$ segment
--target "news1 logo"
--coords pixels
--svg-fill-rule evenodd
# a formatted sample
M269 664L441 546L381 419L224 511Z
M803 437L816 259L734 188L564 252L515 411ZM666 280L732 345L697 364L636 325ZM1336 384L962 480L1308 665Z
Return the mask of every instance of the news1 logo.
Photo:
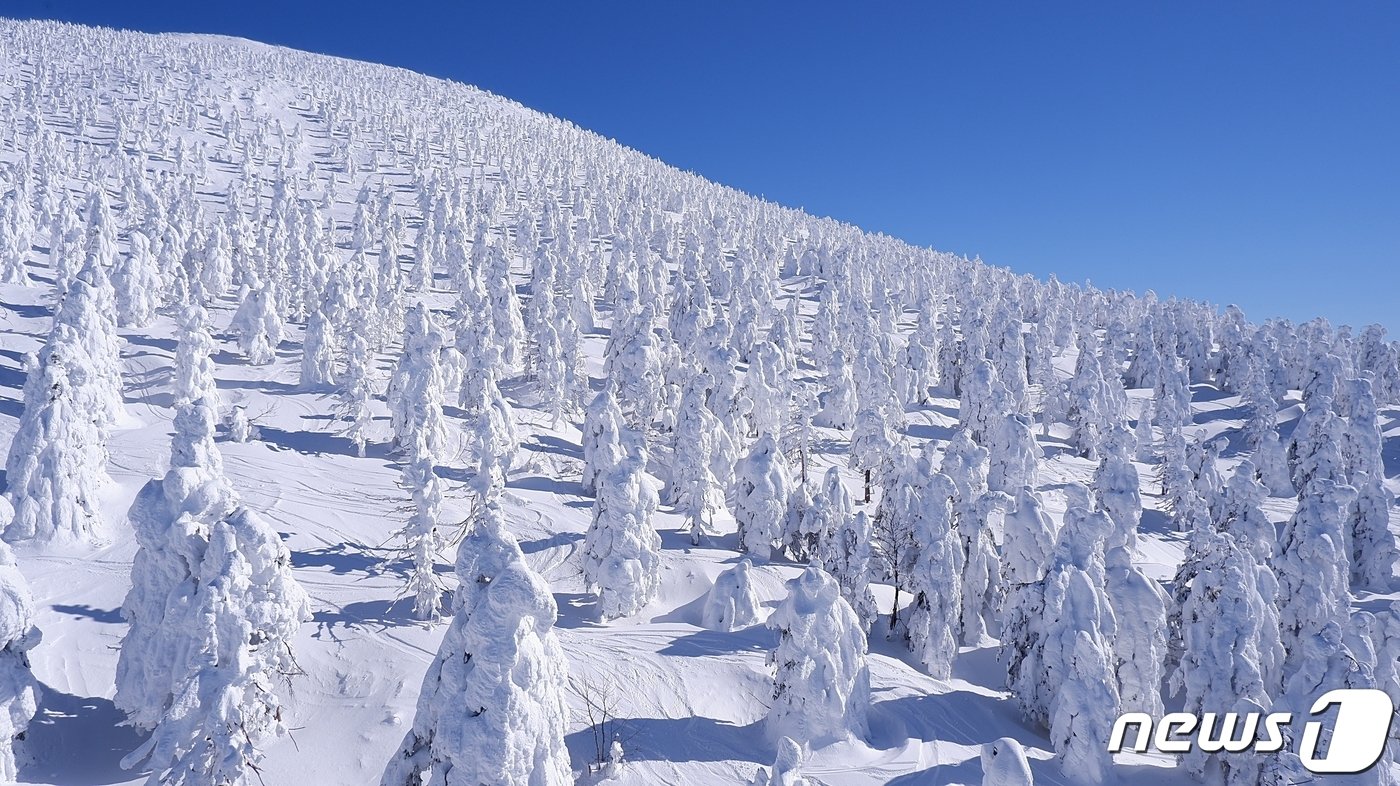
M1293 713L1205 713L1199 715L1184 713L1168 713L1157 723L1147 713L1124 713L1115 723L1108 747L1110 753L1147 751L1149 747L1164 753L1188 753L1195 747L1207 753L1276 752L1285 746L1284 728L1293 721ZM1327 752L1319 757L1318 750L1324 725L1319 719L1305 722L1297 753L1304 767L1315 774L1351 774L1364 772L1376 764L1383 754L1394 713L1393 703L1385 692L1375 689L1337 689L1325 693L1314 702L1308 716L1315 717L1337 707ZM1136 726L1136 734L1131 745L1124 746L1129 728Z

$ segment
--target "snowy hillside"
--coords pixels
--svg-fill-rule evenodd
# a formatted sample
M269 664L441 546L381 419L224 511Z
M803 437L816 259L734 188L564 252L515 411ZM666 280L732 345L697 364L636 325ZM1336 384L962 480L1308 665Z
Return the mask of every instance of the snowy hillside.
M1120 712L1306 710L1328 688L1377 686L1400 700L1400 588L1394 573L1400 462L1400 348L1380 330L1249 320L1236 309L1038 280L761 202L480 90L393 69L208 36L154 36L0 19L0 451L7 452L0 519L18 571L0 545L0 744L1 781L87 786L130 783L405 784L425 769L440 783L736 784L775 783L864 784L1018 784L1018 742L1037 783L1288 783L1312 777L1285 754L1106 754L1108 732ZM1396 740L1386 759L1354 782L1394 783Z

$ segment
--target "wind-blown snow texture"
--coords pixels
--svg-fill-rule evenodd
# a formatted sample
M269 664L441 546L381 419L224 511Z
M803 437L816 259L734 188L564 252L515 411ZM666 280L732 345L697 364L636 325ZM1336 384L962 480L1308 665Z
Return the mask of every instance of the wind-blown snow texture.
M734 784L756 782L832 784L1069 783L1112 778L1166 785L1285 772L1287 763L1103 752L1117 709L1303 708L1325 688L1374 685L1400 698L1394 499L1400 462L1400 351L1380 330L1248 321L1238 309L1036 280L773 205L705 181L492 94L398 70L213 37L140 35L45 23L0 21L0 443L6 462L0 553L0 775L31 784L141 784L146 766L216 768L247 783L370 784L428 771L436 784L498 776L514 783ZM197 712L170 696L218 692L222 705ZM1390 782L1389 760L1367 782ZM798 721L802 703L827 713Z

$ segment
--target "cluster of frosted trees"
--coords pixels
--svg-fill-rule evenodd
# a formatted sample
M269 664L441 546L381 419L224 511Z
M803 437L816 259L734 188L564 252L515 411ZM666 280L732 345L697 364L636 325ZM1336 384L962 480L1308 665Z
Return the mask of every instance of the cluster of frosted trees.
M1046 729L1066 768L1091 781L1108 778L1107 727L1120 710L1160 713L1163 680L1189 708L1303 707L1326 686L1396 686L1394 615L1351 612L1355 592L1390 588L1395 560L1378 409L1400 402L1400 349L1376 326L1357 334L1322 321L1249 323L1238 309L1047 282L875 236L725 190L482 92L410 74L275 50L0 21L0 40L30 71L0 98L0 148L16 154L0 171L0 283L53 284L54 322L44 348L26 361L25 408L6 465L6 542L95 542L122 524L101 518L108 434L123 416L119 330L170 319L178 331L171 383L175 406L170 472L142 490L127 517L138 541L116 701L151 738L131 759L178 783L234 783L256 764L256 742L281 731L275 684L294 669L286 643L307 609L277 538L223 477L213 436L226 415L235 440L252 434L245 412L221 402L215 382L215 322L248 365L291 363L304 390L325 394L354 453L380 448L400 462L408 513L398 532L415 616L450 619L448 635L425 681L417 718L384 782L556 783L568 778L560 692L566 665L551 630L558 609L505 530L501 490L516 461L516 406L535 409L560 432L581 434L581 489L595 498L580 565L602 621L642 614L660 590L666 556L652 518L664 503L680 514L693 544L738 550L749 560L720 576L705 604L705 624L730 631L760 622L749 572L771 561L803 567L768 623L779 632L769 727L791 773L804 746L866 733L868 635L895 637L931 676L949 678L960 648L999 641L1009 687L1028 719ZM323 139L212 81L193 80L178 92L152 75L161 71L296 75L295 113ZM1186 560L1165 589L1135 566L1144 482L1188 542ZM1249 458L1222 479L1221 445L1196 436L1190 399L1198 384L1240 397L1248 416L1232 450ZM443 517L444 463L465 464L477 512L457 550L455 588L433 569L454 537ZM1093 480L1056 490L1066 512L1057 522L1037 475L1047 443L1083 461ZM32 707L22 652L33 641L19 612L0 629L0 666L17 670L0 700ZM1266 761L1201 755L1187 760L1194 773L1240 784L1286 777ZM931 440L906 419L936 399L958 401L958 418L947 437ZM1262 513L1266 496L1297 498L1297 511L1280 532ZM605 329L600 380L590 376L584 346ZM99 101L89 82L109 84L137 101ZM1297 403L1304 413L1284 440L1278 413ZM893 587L894 607L877 609L872 583ZM232 698L216 705L183 699L213 691Z
M30 670L27 652L39 642L40 633L33 623L34 603L28 584L18 569L16 560L8 545L0 543L0 778L10 783L18 780L18 766L26 758L22 740L38 708L39 687ZM7 502L0 498L0 526L10 522L12 512Z

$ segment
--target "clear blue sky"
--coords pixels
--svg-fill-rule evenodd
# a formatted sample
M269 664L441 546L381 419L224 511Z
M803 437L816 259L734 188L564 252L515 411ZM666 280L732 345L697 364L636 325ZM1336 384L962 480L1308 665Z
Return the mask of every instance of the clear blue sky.
M379 3L6 0L0 12L156 31L215 32L399 66L478 85L561 117L719 182L868 228L1038 275L1241 304L1253 318L1323 316L1357 326L1378 320L1400 334L1400 6L1389 0L1326 2L809 2L605 2Z

